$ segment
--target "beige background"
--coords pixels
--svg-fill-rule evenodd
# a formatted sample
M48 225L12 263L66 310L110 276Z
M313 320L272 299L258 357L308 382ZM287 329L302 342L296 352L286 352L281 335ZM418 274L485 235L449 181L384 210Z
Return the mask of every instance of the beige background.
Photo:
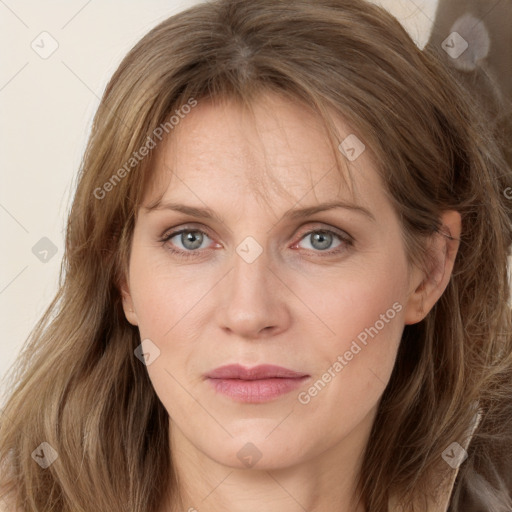
M176 12L197 2L193 1L77 0L58 1L14 0L0 0L0 37L3 50L0 68L0 166L1 172L0 203L0 225L3 249L0 253L0 378L5 374L22 347L31 329L49 304L57 289L59 269L62 257L66 214L70 206L76 175L94 112L109 77L131 46L156 24ZM421 48L426 44L434 19L437 0L374 0L395 14ZM47 237L57 248L56 254L43 263L32 252L32 247L43 237ZM40 52L48 51L52 44L58 44L57 50L45 60L31 47L32 41ZM51 36L39 36L44 30Z

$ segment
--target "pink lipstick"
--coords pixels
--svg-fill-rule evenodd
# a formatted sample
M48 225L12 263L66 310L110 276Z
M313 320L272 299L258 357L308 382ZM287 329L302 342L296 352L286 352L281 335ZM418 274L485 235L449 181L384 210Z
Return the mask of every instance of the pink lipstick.
M216 391L225 395L238 402L253 403L260 403L274 400L280 396L290 392L302 385L310 376L304 373L298 372L275 365L261 365L251 368L246 368L237 364L219 367L205 375L208 381Z

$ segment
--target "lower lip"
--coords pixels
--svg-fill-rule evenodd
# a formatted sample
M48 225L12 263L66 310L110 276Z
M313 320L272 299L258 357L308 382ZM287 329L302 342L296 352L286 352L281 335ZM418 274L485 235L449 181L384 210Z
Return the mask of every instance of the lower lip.
M229 379L221 379L209 378L208 380L216 391L229 397L238 402L251 403L260 403L273 400L300 387L309 377L305 376L298 378L273 378L253 380Z

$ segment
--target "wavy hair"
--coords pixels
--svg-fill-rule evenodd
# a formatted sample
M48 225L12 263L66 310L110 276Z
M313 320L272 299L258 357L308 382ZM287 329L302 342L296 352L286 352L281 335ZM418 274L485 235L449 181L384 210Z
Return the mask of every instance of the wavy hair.
M9 376L10 391L0 414L1 495L26 512L157 511L166 492L177 496L178 485L168 441L169 415L156 395L144 366L133 355L140 342L139 332L124 317L120 291L129 260L131 238L141 200L152 173L156 148L135 163L130 160L178 108L193 100L230 98L249 106L261 92L277 92L313 108L324 122L341 167L347 165L337 147L341 140L332 120L340 115L364 141L374 157L387 194L400 219L409 263L429 268L428 239L441 229L441 212L454 209L463 217L460 244L451 280L442 296L421 323L405 326L394 370L382 397L364 457L359 486L368 511L386 512L392 493L406 511L422 510L414 496L426 495L453 474L448 464L440 465L442 453L454 440L463 443L477 403L482 416L457 479L450 511L463 511L473 489L489 512L511 510L510 481L512 403L512 325L506 258L512 241L512 175L491 120L431 48L421 51L394 17L384 10L363 0L220 0L197 5L165 20L139 41L123 60L106 87L94 120L68 219L58 293L31 334ZM43 471L30 455L44 440L60 455L52 465Z

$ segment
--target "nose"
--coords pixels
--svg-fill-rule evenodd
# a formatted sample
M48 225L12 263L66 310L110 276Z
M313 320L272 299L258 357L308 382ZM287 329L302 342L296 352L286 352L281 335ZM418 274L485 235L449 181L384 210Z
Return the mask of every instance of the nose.
M220 306L217 311L217 322L223 330L234 335L248 339L256 339L275 335L287 329L292 321L286 298L290 294L271 261L267 251L263 251L253 262L249 263L234 250L231 263L233 267L219 287L219 302Z

